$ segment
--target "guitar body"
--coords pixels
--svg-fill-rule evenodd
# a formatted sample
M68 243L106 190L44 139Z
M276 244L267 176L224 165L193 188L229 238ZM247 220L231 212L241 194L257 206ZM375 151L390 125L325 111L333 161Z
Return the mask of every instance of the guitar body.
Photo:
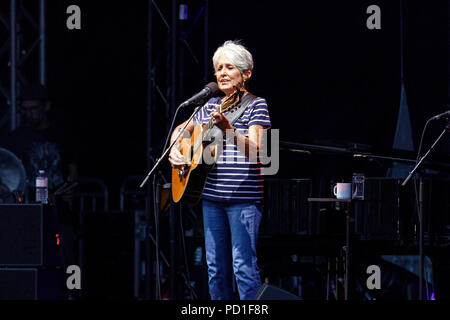
M186 162L190 164L184 174L181 169L172 168L172 197L174 202L178 203L182 198L182 202L193 205L199 201L205 185L208 174L215 164L206 164L203 158L203 152L211 152L211 157L215 158L216 154L216 148L203 141L203 133L205 129L205 125L196 125L192 135L190 138L183 138L181 141L181 153L184 157Z

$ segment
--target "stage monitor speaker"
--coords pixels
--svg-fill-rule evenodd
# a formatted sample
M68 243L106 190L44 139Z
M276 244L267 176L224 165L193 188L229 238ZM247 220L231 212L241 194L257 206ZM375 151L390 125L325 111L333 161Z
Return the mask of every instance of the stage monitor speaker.
M56 300L61 298L62 289L61 287L63 274L61 269L53 268L41 269L43 268L0 268L0 300Z
M54 222L54 213L47 206L39 204L0 204L0 266L14 266L18 267L25 266L29 267L34 266L56 266L58 263L58 249L56 243L56 226Z
M289 292L274 286L264 283L259 290L255 297L255 300L301 300L301 298Z

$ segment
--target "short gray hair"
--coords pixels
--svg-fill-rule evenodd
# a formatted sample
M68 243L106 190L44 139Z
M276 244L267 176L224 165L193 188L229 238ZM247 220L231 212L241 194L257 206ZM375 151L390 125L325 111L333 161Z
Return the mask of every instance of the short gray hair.
M217 63L219 58L224 55L236 66L241 73L247 70L253 70L254 65L253 58L250 52L238 41L233 41L229 40L222 43L224 44L217 49L213 56L213 65L215 69Z

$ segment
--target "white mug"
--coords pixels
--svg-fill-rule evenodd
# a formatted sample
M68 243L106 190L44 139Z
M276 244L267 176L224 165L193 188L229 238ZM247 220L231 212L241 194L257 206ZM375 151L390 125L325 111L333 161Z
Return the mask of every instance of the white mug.
M333 191L333 192L337 199L350 199L351 197L351 183L336 183L338 184L334 186Z

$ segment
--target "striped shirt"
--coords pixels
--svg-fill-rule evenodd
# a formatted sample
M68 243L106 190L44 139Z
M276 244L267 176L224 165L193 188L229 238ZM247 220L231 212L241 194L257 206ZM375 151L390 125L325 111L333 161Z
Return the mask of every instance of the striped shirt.
M224 136L223 149L218 158L217 163L213 170L209 173L202 196L202 199L225 202L243 202L254 201L263 199L263 192L264 182L260 163L250 163L249 159L244 154L240 152L235 144L231 141L227 141ZM240 117L233 125L239 133L247 137L249 127L253 125L260 125L266 128L270 127L271 125L267 104L264 98L257 97L253 100ZM209 121L211 115L221 103L221 99L216 97L209 100L194 117L194 125L205 124Z

